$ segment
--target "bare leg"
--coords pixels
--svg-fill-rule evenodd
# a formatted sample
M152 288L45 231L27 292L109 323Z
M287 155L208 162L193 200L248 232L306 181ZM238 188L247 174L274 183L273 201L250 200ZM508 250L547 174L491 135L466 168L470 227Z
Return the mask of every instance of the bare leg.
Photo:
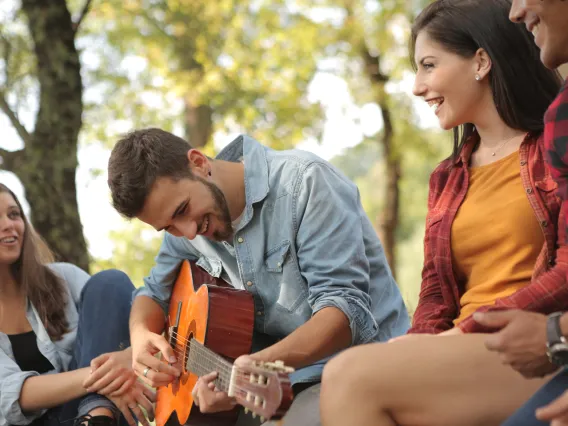
M549 378L527 380L508 366L503 365L497 355L484 348L484 335L459 335L455 336L422 336L393 343L371 344L351 348L330 361L324 370L320 405L322 426L343 426L347 425L368 426L497 426L525 402Z

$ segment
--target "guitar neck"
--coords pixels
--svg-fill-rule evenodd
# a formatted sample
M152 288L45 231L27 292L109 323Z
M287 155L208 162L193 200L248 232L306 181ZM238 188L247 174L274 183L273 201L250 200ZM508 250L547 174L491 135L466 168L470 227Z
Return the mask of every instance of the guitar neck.
M219 374L215 382L218 389L224 392L228 392L231 378L231 373L233 364L192 338L190 341L190 345L189 352L186 364L186 369L200 377L215 371Z

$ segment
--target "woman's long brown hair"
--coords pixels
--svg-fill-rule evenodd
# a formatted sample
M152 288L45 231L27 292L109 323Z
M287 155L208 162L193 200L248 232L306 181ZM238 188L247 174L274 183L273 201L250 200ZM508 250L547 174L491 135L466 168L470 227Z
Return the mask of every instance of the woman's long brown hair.
M0 183L0 193L7 193L11 195L18 206L22 218L25 224L22 249L19 259L11 267L14 278L24 293L35 308L51 339L56 341L61 339L63 335L68 329L68 322L65 316L65 308L68 298L64 283L46 265L54 260L53 254L46 244L29 223L18 199L10 189L4 185Z

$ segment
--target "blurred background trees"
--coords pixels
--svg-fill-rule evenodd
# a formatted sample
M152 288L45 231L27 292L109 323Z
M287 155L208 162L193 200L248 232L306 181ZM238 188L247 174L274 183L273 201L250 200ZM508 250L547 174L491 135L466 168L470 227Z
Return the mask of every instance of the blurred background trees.
M275 149L296 148L312 150L335 164L358 184L365 208L383 242L387 256L411 312L417 301L422 263L422 245L429 173L450 150L450 137L437 130L435 116L411 94L413 76L408 55L409 24L427 0L172 0L2 0L0 7L0 119L4 137L0 140L1 180L26 197L32 221L60 257L93 272L113 266L126 271L138 286L150 268L162 237L141 223L123 221L110 207L105 168L110 149L119 135L135 127L158 126L177 133L212 156L240 133L247 133Z

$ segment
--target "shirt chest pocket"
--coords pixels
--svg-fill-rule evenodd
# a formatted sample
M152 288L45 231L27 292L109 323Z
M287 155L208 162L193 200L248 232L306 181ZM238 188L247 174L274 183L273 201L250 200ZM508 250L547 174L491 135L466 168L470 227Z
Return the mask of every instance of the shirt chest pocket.
M289 241L285 240L267 251L264 256L264 264L267 278L270 283L270 289L271 299L279 306L290 312L294 312L307 298L307 286L302 278L297 264L294 260L294 256L291 250L291 245Z

